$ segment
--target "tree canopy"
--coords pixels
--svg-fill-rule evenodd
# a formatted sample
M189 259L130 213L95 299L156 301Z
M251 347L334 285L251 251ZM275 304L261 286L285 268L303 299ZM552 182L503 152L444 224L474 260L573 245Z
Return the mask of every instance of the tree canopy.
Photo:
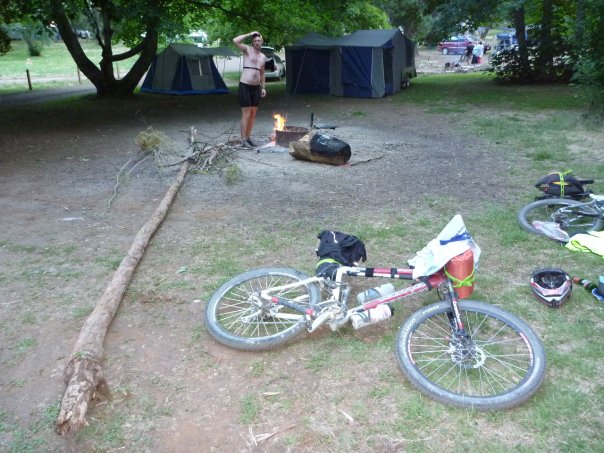
M79 68L94 84L100 97L131 94L156 55L159 45L198 29L204 29L212 40L230 44L232 37L256 29L262 32L267 44L279 49L311 31L339 37L358 29L401 27L410 38L434 43L450 34L476 30L477 26L511 25L516 31L519 45L496 66L497 76L523 82L567 80L571 77L582 83L604 86L604 46L599 45L604 31L604 0L308 0L31 0L4 0L0 6L0 22L8 23L28 17L46 25L55 24L67 48ZM86 21L102 51L101 62L92 62L83 51L74 32L75 24ZM119 81L113 74L114 63L130 57L137 57L131 70ZM0 29L0 54L8 51L10 40ZM117 43L128 46L127 52L113 53ZM534 37L529 40L526 31L531 25Z
M286 2L280 1L238 0L227 0L218 3L222 6L205 9L198 8L195 13L190 13L190 21L199 25L192 28L202 28L208 32L211 41L219 40L224 43L230 43L232 38L244 32L257 29L261 31L267 44L277 48L290 44L310 31L330 36L341 36L360 29L390 28L386 14L367 0L290 0ZM196 5L205 2L193 0Z

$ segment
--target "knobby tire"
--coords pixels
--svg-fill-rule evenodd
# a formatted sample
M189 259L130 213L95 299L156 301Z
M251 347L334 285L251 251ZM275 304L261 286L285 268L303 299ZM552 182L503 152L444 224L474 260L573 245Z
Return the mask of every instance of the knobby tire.
M206 324L209 332L218 342L233 348L243 350L266 350L286 342L303 332L307 326L302 313L284 306L260 300L259 295L261 290L277 287L307 279L307 275L294 269L270 267L251 270L235 277L224 284L215 292L208 303L206 310ZM315 308L320 301L320 291L317 283L313 283L272 294L287 299L302 307Z
M582 215L582 212L597 215L597 212L591 207L577 200L558 198L538 200L523 207L519 212L517 217L518 221L523 228L528 231L535 234L542 235L543 233L532 225L532 221L550 222L554 221L551 216L557 210L564 207L575 207L583 205L583 207L574 209L565 215L565 219L568 223L569 227L561 227L571 236L574 234L591 230L598 230L602 228L602 220L592 216Z
M542 343L529 326L514 315L496 307L480 302L463 300L458 304L465 328L476 348L457 347L451 331L449 316L451 309L449 302L440 302L423 308L411 316L400 329L397 339L396 350L400 367L412 385L435 400L458 407L481 410L506 409L519 405L530 397L538 390L545 376L546 360Z

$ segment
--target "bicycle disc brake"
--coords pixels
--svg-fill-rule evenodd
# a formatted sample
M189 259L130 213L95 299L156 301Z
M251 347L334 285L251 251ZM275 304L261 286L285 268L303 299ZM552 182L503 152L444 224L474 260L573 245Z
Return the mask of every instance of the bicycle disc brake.
M260 296L260 292L254 292L247 298L250 305L250 314L240 317L240 321L244 323L252 323L276 316L281 307L269 301L264 300Z
M471 338L463 336L465 337L458 337L452 340L449 347L448 352L453 362L461 368L468 369L475 369L480 367L484 364L486 357L484 350L476 345Z
M565 213L559 212L555 212L552 216L554 222L559 225L560 228L564 230L568 229L570 225L570 221L568 215Z

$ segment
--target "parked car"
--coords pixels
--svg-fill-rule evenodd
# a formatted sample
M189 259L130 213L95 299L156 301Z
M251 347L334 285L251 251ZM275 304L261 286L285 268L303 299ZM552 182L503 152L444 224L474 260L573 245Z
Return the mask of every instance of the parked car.
M206 32L202 30L191 31L190 33L187 37L188 39L193 41L197 47L201 47L201 48L209 46L208 45L208 37Z
M453 36L448 40L439 42L436 49L444 55L453 54L463 54L466 48L471 42L475 44L481 40L473 36ZM491 47L487 42L483 40L484 49L486 54L491 48Z
M506 49L518 45L518 38L515 29L511 28L504 28L496 36L497 41L496 50ZM539 42L540 26L535 24L527 24L525 30L525 39L527 46L537 46Z
M265 79L270 80L270 79L279 80L285 76L285 63L275 52L274 48L263 46L260 51L267 57L265 64Z
M437 44L437 50L444 55L453 54L463 54L470 41L470 40L464 36L453 36L448 40L442 41Z
M92 35L90 31L82 29L76 29L75 32L76 36L82 39L91 39Z
M6 25L2 24L0 27L8 36L10 40L22 40L23 38L22 30L23 28L21 24L14 24Z

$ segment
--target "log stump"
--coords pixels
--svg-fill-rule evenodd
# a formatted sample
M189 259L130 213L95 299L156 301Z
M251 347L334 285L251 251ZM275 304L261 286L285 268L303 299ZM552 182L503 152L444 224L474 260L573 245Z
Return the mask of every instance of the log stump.
M311 131L299 140L290 143L289 148L289 154L296 159L334 165L342 165L347 163L351 156L351 150L348 144L328 134L317 131Z

